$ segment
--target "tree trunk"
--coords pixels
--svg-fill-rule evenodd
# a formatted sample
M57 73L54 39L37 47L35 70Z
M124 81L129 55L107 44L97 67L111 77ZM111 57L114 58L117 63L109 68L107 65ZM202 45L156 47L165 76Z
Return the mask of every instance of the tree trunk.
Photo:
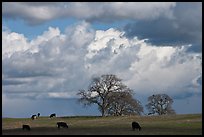
M105 115L105 100L106 99L102 98L102 108L101 106L102 113L102 117L106 116Z
M102 117L106 116L104 114L104 109L102 107Z

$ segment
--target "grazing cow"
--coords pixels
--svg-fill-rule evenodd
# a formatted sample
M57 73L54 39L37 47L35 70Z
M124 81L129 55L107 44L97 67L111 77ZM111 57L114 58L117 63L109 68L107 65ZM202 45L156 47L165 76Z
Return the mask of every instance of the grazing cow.
M153 113L148 113L148 115L153 115Z
M25 130L31 131L29 130L31 130L29 125L22 125L22 129Z
M68 128L68 127L67 123L63 122L57 122L57 126L59 130L60 127L67 128Z
M55 117L56 117L56 114L54 113L50 115L50 118Z
M37 114L39 118L40 114L40 113Z
M37 118L37 116L36 115L32 115L31 118L33 120Z
M136 122L132 122L132 128L133 130L138 129L139 129L139 132L141 130L141 126L139 125L140 124Z

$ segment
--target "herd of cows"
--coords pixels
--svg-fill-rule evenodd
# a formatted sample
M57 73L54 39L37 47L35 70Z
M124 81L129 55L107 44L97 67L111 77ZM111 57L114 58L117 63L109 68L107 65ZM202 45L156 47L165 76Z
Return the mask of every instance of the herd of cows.
M32 120L37 119L38 116L39 118L40 114L39 112L37 115L32 115L31 118ZM56 114L54 113L50 115L50 118L55 117L56 117Z
M60 127L64 128L68 128L68 127L67 123L63 122L57 122L57 126L59 130ZM31 129L29 125L27 125L23 124L22 127L23 130L27 130L30 131ZM40 113L36 114L38 115L32 115L31 118L33 120L37 119L37 117L40 117ZM54 113L49 116L51 118L56 117L56 114Z
M141 128L141 127L138 122L133 121L132 124L132 130L138 129L140 132ZM68 128L68 126L66 122L57 122L56 124L58 129L60 129L60 127L64 128ZM27 125L23 124L22 127L23 130L27 130L30 131L31 129L29 125ZM33 120L38 118L36 117L40 117L40 113L36 114L38 115L32 115L31 118ZM49 116L51 118L56 117L56 114L54 113Z

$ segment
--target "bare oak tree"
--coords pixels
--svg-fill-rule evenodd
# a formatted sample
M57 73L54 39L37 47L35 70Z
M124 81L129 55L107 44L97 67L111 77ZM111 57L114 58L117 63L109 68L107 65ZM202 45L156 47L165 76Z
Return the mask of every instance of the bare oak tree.
M113 93L116 93L131 92L127 86L122 83L121 79L117 78L116 75L115 75L109 74L111 75L103 75L100 77L93 78L93 79L87 91L83 90L79 90L79 93L76 94L80 96L79 102L83 103L85 106L95 104L97 104L102 116L106 116L108 113L108 109L110 106L112 102L111 100Z
M132 93L130 89L127 90L129 90L128 92L124 92L120 93L116 92L111 93L110 101L110 105L108 109L108 114L116 116L127 115L141 115L142 111L143 113L143 108L141 104L138 100L134 99L131 93Z
M148 98L148 104L146 106L150 113L148 114L156 114L160 115L169 114L175 114L175 112L172 108L173 99L168 96L169 95L163 94L156 94L158 95L153 95L149 97Z

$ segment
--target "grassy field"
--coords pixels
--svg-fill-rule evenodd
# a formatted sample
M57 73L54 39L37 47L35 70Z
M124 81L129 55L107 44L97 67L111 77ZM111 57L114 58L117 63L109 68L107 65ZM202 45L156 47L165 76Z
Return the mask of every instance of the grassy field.
M10 135L8 134L16 135L202 135L202 114L186 114L184 115L180 115L158 116L131 116L111 117L113 116L107 117L88 116L64 117L58 117L51 119L48 117L40 117L36 120L32 120L29 118L2 118L2 135ZM140 123L142 130L140 131L132 131L131 126L132 121L136 121ZM68 129L58 129L56 125L57 121L63 121L67 123L69 127ZM29 124L31 128L30 132L22 130L22 124Z

